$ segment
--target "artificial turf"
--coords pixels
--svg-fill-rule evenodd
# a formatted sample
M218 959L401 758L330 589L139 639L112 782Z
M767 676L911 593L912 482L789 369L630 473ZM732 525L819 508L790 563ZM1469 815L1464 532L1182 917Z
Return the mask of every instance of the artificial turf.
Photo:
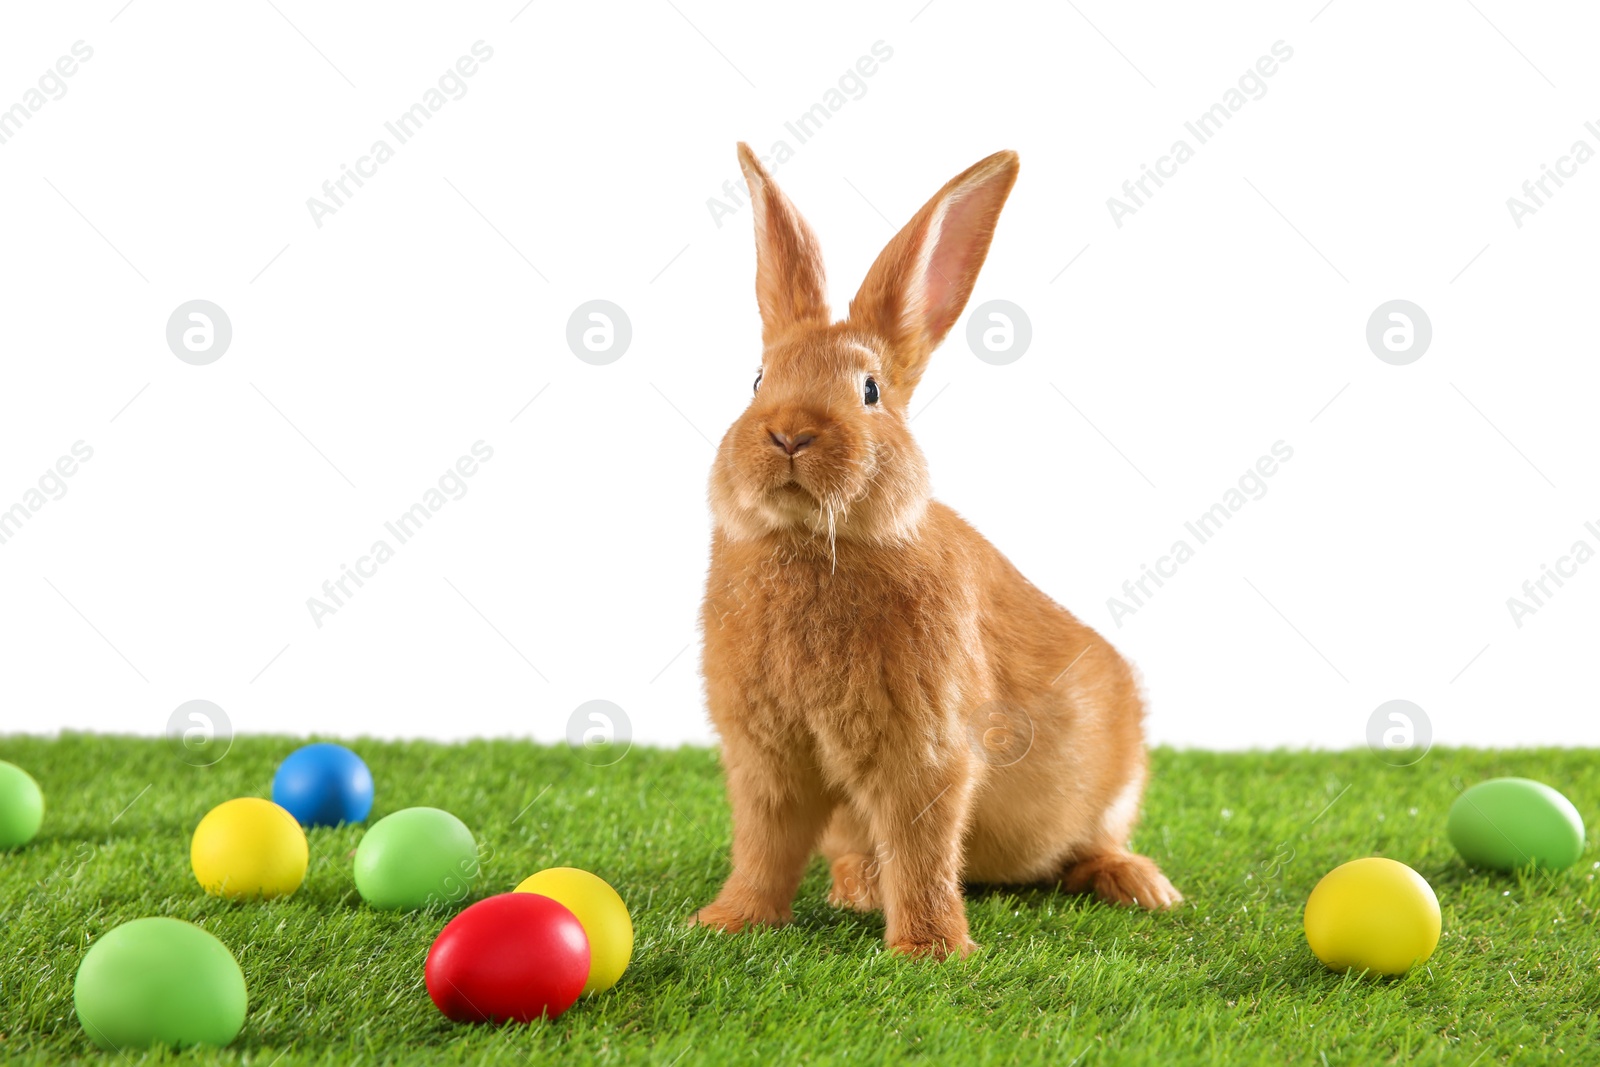
M1435 750L1414 767L1392 768L1368 752L1225 754L1158 749L1137 847L1155 858L1189 899L1172 914L1146 915L1043 889L972 889L967 906L980 953L940 965L886 954L881 919L829 908L822 862L814 860L787 928L728 937L685 925L686 916L713 896L727 868L729 817L714 751L634 749L613 766L591 767L570 750L502 740L456 744L356 742L379 783L373 818L414 804L448 808L475 830L483 852L476 897L504 891L546 865L582 866L606 877L630 905L638 932L633 964L618 986L550 1022L500 1028L449 1024L433 1007L423 985L423 958L449 914L389 914L366 908L353 887L350 859L363 827L312 830L308 879L290 899L235 905L205 897L188 869L188 836L209 807L238 795L268 795L275 765L298 741L242 737L216 766L190 768L162 741L69 734L56 739L0 737L0 757L30 770L47 794L46 824L31 846L0 855L0 1062L182 1062L275 1065L353 1063L873 1063L904 1059L960 1063L1157 1064L1273 1062L1319 1064L1600 1062L1600 895L1593 828L1584 860L1565 872L1513 876L1469 870L1444 838L1445 813L1462 786L1511 773L1555 784L1591 819L1600 807L1600 752L1593 750ZM71 996L75 970L89 943L116 923L156 914L198 922L234 950L248 982L250 1006L244 1030L228 1049L102 1054L77 1025ZM1397 981L1333 974L1315 962L1300 931L1303 902L1320 876L1341 861L1378 854L1408 862L1433 884L1443 909L1443 938L1429 963Z

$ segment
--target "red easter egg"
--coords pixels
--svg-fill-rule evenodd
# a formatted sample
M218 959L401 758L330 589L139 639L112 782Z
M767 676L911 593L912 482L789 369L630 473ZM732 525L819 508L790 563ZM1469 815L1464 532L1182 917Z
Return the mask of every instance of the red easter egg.
M542 1016L554 1019L576 1001L586 982L590 965L590 945L581 923L569 909L549 897L527 893L504 893L481 900L462 911L443 928L429 951L425 967L425 983L431 999L448 1018L458 1022L527 1022Z

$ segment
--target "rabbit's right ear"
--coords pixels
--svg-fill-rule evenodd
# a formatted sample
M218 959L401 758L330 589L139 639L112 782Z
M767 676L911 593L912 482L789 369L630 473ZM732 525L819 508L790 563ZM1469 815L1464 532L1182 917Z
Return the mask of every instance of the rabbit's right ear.
M823 265L817 238L789 200L773 182L748 144L738 143L738 157L750 192L753 209L757 255L756 293L763 324L763 343L768 345L798 326L827 326L829 321Z
M942 342L964 309L986 255L1002 208L1017 178L1020 163L1016 152L1001 151L977 163L947 183L887 245L872 266L849 309L850 321L890 342L887 371L893 384L909 395L921 377L932 351Z

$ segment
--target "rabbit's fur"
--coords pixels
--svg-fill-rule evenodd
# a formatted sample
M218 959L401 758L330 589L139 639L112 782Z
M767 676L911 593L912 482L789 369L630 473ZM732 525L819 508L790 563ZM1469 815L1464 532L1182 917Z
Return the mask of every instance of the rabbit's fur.
M833 904L886 913L886 943L900 953L937 957L971 952L962 883L1054 883L1122 904L1164 909L1182 898L1152 861L1127 850L1146 779L1141 700L1131 669L1106 640L1042 593L954 511L931 500L924 459L907 428L910 397L929 359L965 307L1019 165L1015 152L993 154L947 183L881 252L842 322L831 322L816 237L746 145L738 153L752 196L764 351L755 396L721 442L709 486L715 529L702 619L707 700L722 743L733 822L732 872L716 899L694 921L725 931L784 923L808 859L819 847L831 864Z

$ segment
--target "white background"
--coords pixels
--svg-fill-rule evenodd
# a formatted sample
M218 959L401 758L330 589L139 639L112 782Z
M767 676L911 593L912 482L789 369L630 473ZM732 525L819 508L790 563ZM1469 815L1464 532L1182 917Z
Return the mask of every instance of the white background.
M1595 478L1597 160L1517 228L1505 202L1600 121L1599 19L1587 5L1468 2L1194 5L904 3L773 6L681 0L612 4L339 5L106 0L88 5L8 5L0 22L0 108L14 104L79 39L95 54L1 149L0 509L16 503L80 439L95 454L0 550L1 730L161 732L181 701L217 701L238 731L558 739L581 701L615 700L645 742L709 741L697 674L696 613L710 531L704 488L715 441L746 401L759 354L748 209L715 223L706 202L737 176L734 141L795 149L775 175L820 233L839 312L883 242L951 175L1000 147L1019 150L1023 169L972 302L1012 300L1032 319L1032 347L1007 367L977 360L958 327L924 378L915 424L941 497L968 517L1046 591L1111 637L1144 674L1153 740L1201 746L1360 745L1373 708L1394 697L1419 703L1446 744L1600 743L1594 676L1600 561L1590 563L1517 628L1505 603L1600 520ZM1145 607L1116 627L1106 604L1279 439L1295 456ZM318 629L306 605L479 439L495 454L412 542ZM1117 228L1105 202L1158 157L1280 39L1294 56L1146 205ZM305 202L358 157L480 39L494 57L320 229ZM564 341L573 308L599 297L627 310L634 341L613 365L580 363ZM164 340L168 315L200 297L231 316L232 347L209 367L180 363ZM1425 308L1435 337L1421 360L1391 367L1366 347L1368 315L1395 297ZM807 144L784 130L880 40L894 53Z

